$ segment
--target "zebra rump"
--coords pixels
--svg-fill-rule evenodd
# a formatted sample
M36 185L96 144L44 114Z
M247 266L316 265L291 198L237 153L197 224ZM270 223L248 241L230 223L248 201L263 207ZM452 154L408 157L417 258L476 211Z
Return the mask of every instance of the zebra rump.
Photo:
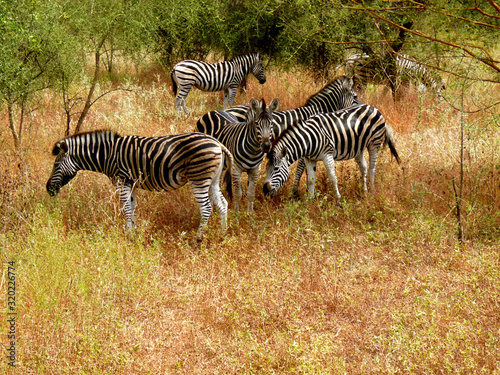
M367 191L367 165L363 155L363 150L368 149L369 155L369 165L370 187L373 192L374 184L375 169L379 150L382 146L388 145L392 154L399 164L400 159L395 147L391 133L382 115L376 108L362 104L331 113L316 115L304 122L299 122L282 133L273 143L272 151L267 156L267 173L264 185L264 193L273 197L288 179L290 165L300 159L304 159L304 166L301 171L297 170L296 178L293 189L294 193L298 190L298 186L302 173L306 168L307 176L308 195L311 199L314 195L314 185L316 177L316 162L322 160L327 170L328 177L333 186L336 196L340 199L335 172L335 161L355 159L359 167L363 180L364 190Z
M202 239L204 230L212 211L212 201L220 212L222 229L227 229L227 202L220 190L220 181L225 161L232 171L232 155L222 144L212 137L199 133L190 133L157 137L121 136L111 130L102 130L73 135L57 142L53 149L53 154L56 158L52 172L45 187L51 196L56 195L63 186L70 182L80 170L100 172L108 176L117 187L127 228L131 229L135 227L136 188L152 191L170 191L179 188L189 182L192 188L202 216L197 235L198 240Z

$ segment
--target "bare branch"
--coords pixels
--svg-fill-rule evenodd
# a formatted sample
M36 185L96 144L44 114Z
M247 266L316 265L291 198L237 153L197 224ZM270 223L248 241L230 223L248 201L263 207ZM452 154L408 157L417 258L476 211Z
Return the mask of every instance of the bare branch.
M422 32L410 29L396 23L377 13L378 9L374 9L361 6L356 0L349 0L359 7L348 7L333 0L329 0L333 3L343 8L366 12L373 17L380 20L401 30L403 30L416 36L427 40L461 50L470 56L488 66L497 72L500 72L500 66L496 66L498 62L494 61L488 51L484 47L478 46L472 46L462 45L433 37ZM471 48L476 48L487 54L488 58L482 57L472 51Z

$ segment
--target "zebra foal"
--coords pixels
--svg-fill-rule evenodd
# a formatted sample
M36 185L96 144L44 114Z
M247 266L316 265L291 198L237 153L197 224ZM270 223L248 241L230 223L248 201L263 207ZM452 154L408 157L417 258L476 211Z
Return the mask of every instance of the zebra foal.
M224 91L224 109L228 107L228 101L230 106L234 106L234 101L238 87L244 78L245 78L251 73L258 79L261 84L266 83L266 78L260 53L251 53L249 54L239 55L228 61L213 63L209 63L192 60L185 60L175 65L171 72L171 76L176 103L177 113L180 114L182 107L187 116L189 113L185 104L185 100L193 86L205 91Z
M272 151L267 155L268 160L266 168L267 172L264 187L264 193L273 197L288 179L290 165L303 158L307 175L307 186L309 199L314 196L314 188L316 177L316 163L321 160L325 165L328 177L333 186L336 196L340 199L335 170L335 160L355 159L362 175L365 192L367 188L367 165L363 155L363 150L368 149L369 155L369 167L370 187L373 192L376 163L380 148L384 145L388 145L392 154L399 164L400 160L394 145L391 133L381 113L375 108L367 105L361 104L335 112L315 115L304 122L298 122L281 134L273 143ZM296 176L293 189L294 193L297 189L303 169Z
M109 129L78 134L62 139L55 144L52 153L56 158L52 172L45 187L51 196L55 196L81 169L103 173L116 185L128 229L133 229L135 225L136 188L151 191L170 191L179 188L189 182L194 192L195 198L200 210L201 220L197 234L197 240L202 241L204 230L212 211L212 201L220 213L222 230L227 229L227 212L228 204L220 190L220 181L225 160L231 168L233 158L230 152L219 142L206 134L192 133L155 137L121 136Z

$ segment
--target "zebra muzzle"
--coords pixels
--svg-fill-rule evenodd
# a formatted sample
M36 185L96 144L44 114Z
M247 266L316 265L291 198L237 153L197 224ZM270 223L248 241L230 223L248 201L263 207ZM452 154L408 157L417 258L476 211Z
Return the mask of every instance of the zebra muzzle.
M60 189L59 188L58 186L52 185L51 186L50 182L51 181L47 182L46 189L49 195L52 197L58 194Z
M260 84L264 84L266 81L266 79L264 78L262 79L260 79L259 82Z
M263 191L264 195L268 197L273 198L277 193L276 189L273 189L271 184L270 182L266 182L263 186Z
M271 141L268 139L263 139L261 144L261 148L262 152L267 154L268 153L270 152L272 145Z

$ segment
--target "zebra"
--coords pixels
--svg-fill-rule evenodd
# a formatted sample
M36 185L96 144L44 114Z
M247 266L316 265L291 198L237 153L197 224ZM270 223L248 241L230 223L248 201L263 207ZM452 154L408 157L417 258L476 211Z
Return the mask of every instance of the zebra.
M437 73L429 71L425 66L410 58L408 55L402 54L401 56L397 56L396 61L396 65L398 72L398 78L401 82L406 77L417 85L420 93L425 93L428 89L436 93L438 97L442 97L441 91L446 89L446 85L445 82Z
M196 127L196 131L208 134L216 138L229 149L234 158L232 184L234 192L234 210L238 212L242 194L241 174L246 171L248 178L248 184L247 197L248 201L247 211L252 213L255 197L255 189L259 174L261 164L265 153L269 152L271 147L271 139L272 115L279 105L279 99L275 98L267 108L265 100L259 101L252 98L248 111L248 121L239 123L237 118L223 111L216 112L218 116L224 119L223 126L219 126L221 122L214 124L210 122L204 123L197 123Z
M420 93L425 93L428 89L434 91L438 97L442 97L441 91L445 89L445 82L437 73L429 71L425 66L413 60L408 55L402 54L397 56L393 64L393 60L377 55L370 55L362 53L358 53L350 56L344 63L344 72L348 77L357 77L358 89L363 91L368 84L388 84L391 88L394 99L397 90L402 86L412 82L417 86Z
M363 150L368 149L369 155L369 166L370 190L374 192L374 181L376 164L379 150L383 145L388 145L392 154L400 164L400 160L391 133L381 113L375 108L365 104L361 104L335 112L323 114L318 114L303 122L298 122L290 127L274 140L271 152L267 155L266 176L263 189L265 195L274 197L288 178L290 165L299 159L304 158L307 175L308 198L314 197L314 188L316 176L316 164L319 160L323 161L337 198L341 198L337 183L334 164L336 160L344 160L355 159L359 167L363 180L364 190L367 191L367 165L363 155ZM297 174L293 189L298 189L298 182L303 171Z
M259 80L259 83L264 84L266 80L262 59L260 53L250 53L237 56L230 60L216 63L209 63L192 60L184 60L175 65L171 72L171 76L176 103L177 113L180 114L182 106L186 115L190 115L185 104L185 100L193 86L205 91L224 91L224 109L228 107L228 100L230 106L234 106L235 97L238 87L242 81L251 73Z
M205 228L212 211L212 201L220 212L222 230L227 230L227 212L228 204L220 190L220 180L225 161L229 165L230 171L233 163L233 157L226 147L209 135L198 133L189 133L166 136L149 137L133 136L121 136L112 130L100 130L81 133L62 139L55 144L52 153L56 157L52 172L46 184L47 193L52 196L57 195L61 188L70 182L80 170L96 171L107 175L117 188L128 230L135 228L136 188L152 191L170 191L179 188L189 182L194 192L195 199L199 207L201 219L197 234L198 241L202 240Z
M304 120L315 114L320 113L332 112L352 105L359 104L359 100L355 91L353 90L354 82L352 78L345 76L340 76L335 79L318 92L310 97L303 106L295 109L283 111L273 111L273 128L272 139L275 139L283 130L292 125L295 121ZM244 122L251 121L251 117L254 112L248 110L249 105L238 105L223 111L212 111L205 114L198 120L196 125L198 129L210 128L217 129L224 127L229 118Z

